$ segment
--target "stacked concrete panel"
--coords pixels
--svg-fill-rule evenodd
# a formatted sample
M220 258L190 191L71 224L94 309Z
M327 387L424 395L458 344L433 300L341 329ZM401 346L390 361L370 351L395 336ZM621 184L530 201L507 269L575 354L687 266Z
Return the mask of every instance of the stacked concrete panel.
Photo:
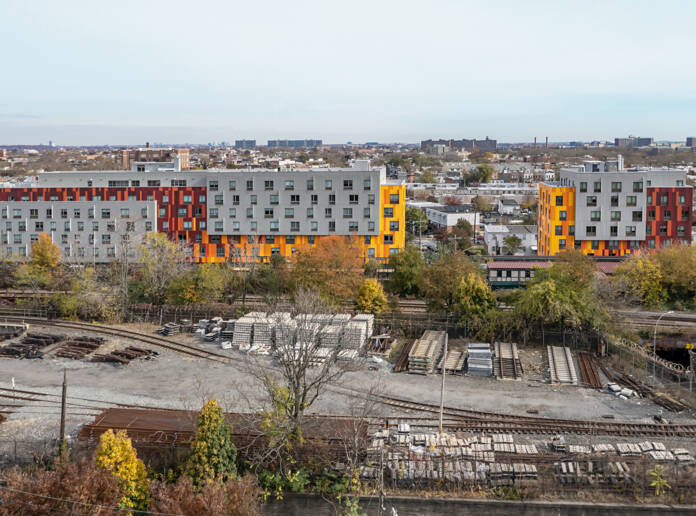
M469 343L467 346L467 370L469 375L487 377L492 376L493 372L493 367L492 354L490 344L484 343Z
M446 332L441 331L427 330L420 339L415 342L409 354L408 365L408 372L425 375L433 372L434 367L442 352L447 336Z

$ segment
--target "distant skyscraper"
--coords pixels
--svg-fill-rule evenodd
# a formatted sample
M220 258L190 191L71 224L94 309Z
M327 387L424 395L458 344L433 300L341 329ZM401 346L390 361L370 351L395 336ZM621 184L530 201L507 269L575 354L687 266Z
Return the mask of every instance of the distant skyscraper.
M689 147L696 147L696 137L687 137L686 140L686 146Z
M248 140L244 139L246 140L235 140L235 149L254 149L256 146L256 140Z

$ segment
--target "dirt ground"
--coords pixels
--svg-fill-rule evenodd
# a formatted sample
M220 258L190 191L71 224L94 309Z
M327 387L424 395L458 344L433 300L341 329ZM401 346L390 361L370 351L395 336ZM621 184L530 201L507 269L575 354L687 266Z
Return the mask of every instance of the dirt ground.
M60 408L58 403L64 369L68 377L68 407L67 430L72 436L101 409L117 403L198 410L205 400L215 396L228 411L245 411L261 408L263 396L259 383L243 368L244 356L236 350L224 351L191 335L182 335L172 338L187 344L229 355L234 360L229 365L195 358L160 349L158 357L152 360L136 360L127 365L86 362L47 356L41 360L0 359L0 388L11 389L14 378L15 389L53 393L56 397L34 401L0 398L0 403L19 406L3 408L11 412L0 426L0 440L17 439L45 439L57 436ZM525 414L530 411L543 417L578 419L601 419L609 414L617 421L648 422L663 409L644 399L621 400L607 392L573 386L548 385L544 353L538 349L522 350L520 354L525 376L521 381L503 381L490 378L451 376L446 377L445 402L448 406L511 414ZM367 390L372 384L381 383L388 394L417 401L439 403L441 378L393 372L363 364L350 366L342 379L342 384L352 389ZM324 414L346 414L355 397L329 388L312 407L313 412ZM140 347L148 346L111 337L98 352L134 344ZM614 442L610 438L570 436L568 440L574 443ZM696 423L694 414L669 414L663 414L673 421ZM129 325L129 329L150 333L156 328L151 325ZM80 334L85 332L40 329L43 333ZM398 415L398 409L383 406L381 415ZM272 360L266 357L263 362L272 369Z

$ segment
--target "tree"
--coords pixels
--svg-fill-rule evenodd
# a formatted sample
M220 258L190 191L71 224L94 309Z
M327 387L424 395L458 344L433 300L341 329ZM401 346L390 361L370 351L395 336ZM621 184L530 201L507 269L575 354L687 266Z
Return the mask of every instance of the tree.
M471 203L475 211L480 213L483 212L489 212L493 209L491 205L483 196L477 195L472 199Z
M449 206L459 206L463 204L462 200L460 197L452 195L448 195L443 198L443 204Z
M431 311L452 310L456 302L456 294L460 279L468 273L481 274L480 268L475 264L461 251L455 251L440 256L435 262L423 268L418 284L419 291L426 300Z
M95 467L94 463L85 458L75 463L65 453L57 459L52 469L34 468L26 470L15 468L4 471L3 476L2 504L0 504L0 515L43 516L49 514L93 515L102 512L97 506L117 508L122 497L118 478L107 470ZM64 501L69 499L72 503Z
M382 286L377 279L366 279L361 285L356 303L356 309L360 312L375 314L380 313L386 309L387 305L387 300Z
M477 174L479 183L486 183L490 182L492 178L495 171L492 165L483 163L477 166Z
M236 475L236 462L237 450L232 440L230 428L224 421L224 415L222 410L215 399L211 399L203 407L199 413L196 425L196 432L191 445L191 452L184 471L192 480L194 485L200 487L206 483L220 477L224 482Z
M139 248L139 261L141 265L140 274L144 297L153 304L163 304L166 300L168 291L174 279L181 273L185 259L185 255L183 247L177 243L170 241L165 233L146 233Z
M61 317L70 319L89 320L97 320L101 321L114 319L117 314L117 303L114 291L99 278L92 267L83 267L77 270L70 284L70 292L54 294L51 298L51 303L57 310Z
M298 250L292 258L294 280L298 288L307 289L315 289L326 299L344 302L355 298L363 278L363 261L359 247L354 238L349 239L339 236L320 237L315 246L306 246Z
M406 209L405 217L406 225L406 229L411 231L415 234L419 234L428 230L428 219L424 212L418 208L411 207Z
M115 434L110 428L100 436L99 444L95 453L95 463L97 467L111 472L120 479L119 486L123 495L119 503L119 507L139 510L147 509L149 502L149 489L145 465L137 456L136 452L127 436L126 431L122 430Z
M420 175L418 179L418 182L423 183L434 183L438 182L436 176L433 172L429 170L424 170Z
M503 252L509 255L513 255L522 248L522 240L518 236L514 235L508 235L503 240Z
M229 479L225 482L219 481L207 482L201 488L196 487L190 478L186 476L180 477L175 483L153 482L151 490L152 498L150 509L153 513L172 514L179 514L189 516L205 515L214 516L261 516L259 501L261 492L252 474Z
M61 252L59 247L54 243L49 235L45 233L41 233L31 246L31 255L30 264L32 268L45 271L54 269L60 264L61 258Z
M674 302L678 301L696 305L696 246L677 245L676 246L660 249L652 255L652 259L661 272L663 287L666 291L668 300Z
M623 280L629 292L637 298L644 305L650 307L657 307L663 305L666 301L668 296L667 292L663 287L663 277L662 272L649 256L635 255L623 263L617 268L615 276L614 283Z
M650 473L652 480L650 486L655 488L655 495L660 496L672 488L664 477L664 467L660 465L655 465L655 468Z
M476 322L488 314L488 312L496 308L497 304L492 292L484 279L478 274L469 272L460 279L455 292L455 298L454 311L462 322L473 320Z
M407 245L404 250L396 254L390 255L388 265L392 268L392 272L387 283L388 288L393 292L402 295L411 295L416 293L418 288L418 279L421 271L425 263L419 249L412 245Z

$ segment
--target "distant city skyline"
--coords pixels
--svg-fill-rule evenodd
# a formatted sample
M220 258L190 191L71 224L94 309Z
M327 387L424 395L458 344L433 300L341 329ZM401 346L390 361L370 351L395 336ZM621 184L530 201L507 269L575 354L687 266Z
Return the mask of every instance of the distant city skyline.
M378 141L415 143L428 138L494 138L501 142L520 142L549 137L550 141L609 140L631 134L678 142L696 134L696 70L692 65L694 2L666 0L656 6L647 0L604 2L497 1L492 5L475 2L385 0L378 2L355 1L347 5L315 1L244 3L206 1L193 6L180 0L97 4L88 10L80 1L49 2L39 0L4 4L2 83L0 87L0 145L54 143L58 145L137 145L146 142L197 143L252 138L263 144L270 139L321 139L326 143Z

